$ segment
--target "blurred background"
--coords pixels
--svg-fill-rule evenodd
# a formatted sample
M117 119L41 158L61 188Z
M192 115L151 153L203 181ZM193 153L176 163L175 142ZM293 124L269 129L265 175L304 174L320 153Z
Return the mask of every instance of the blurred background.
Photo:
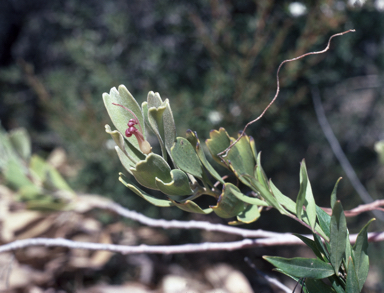
M86 0L51 1L1 0L0 5L0 124L7 131L20 127L25 127L31 136L33 152L47 159L56 150L66 159L57 167L74 191L98 194L112 199L126 207L156 218L187 220L194 219L227 223L213 215L205 216L187 214L177 209L161 209L149 205L118 182L118 172L124 171L108 141L109 137L104 131L104 125L110 121L101 98L102 93L123 83L141 104L150 89L170 100L179 136L183 136L188 128L196 131L202 141L209 137L209 130L224 127L233 137L249 121L257 117L276 93L276 71L280 62L307 52L322 50L332 34L353 28L357 31L334 39L328 52L284 65L280 73L281 89L279 98L262 119L248 128L247 133L255 138L257 149L262 152L262 164L267 175L288 196L295 198L299 189L299 162L305 158L316 201L321 206L328 207L333 186L339 177L344 177L339 186L338 197L346 210L363 203L349 181L331 149L319 125L312 100L313 91L319 94L327 117L337 138L361 181L374 199L383 199L384 169L374 148L375 143L384 139L384 100L383 96L384 64L384 1L343 1L331 0L295 2L289 1L234 1L206 0L188 1L112 0L108 1ZM166 274L183 274L203 280L205 270L211 266L227 263L246 276L255 292L277 292L245 264L244 257L248 256L260 270L272 274L271 267L261 259L262 255L298 256L309 254L302 247L275 248L172 256L150 255L142 258L111 256L99 269L89 269L79 277L79 269L62 270L54 275L55 282L42 283L39 289L72 292L101 283L117 285L132 281L156 290ZM371 270L365 292L382 292L384 272L382 252L384 244L372 244L370 248ZM291 220L283 221L274 211L264 212L260 220L244 228L309 233ZM205 235L196 231L173 231L156 231L166 243L179 244L191 242L232 240L221 235ZM366 213L348 220L350 232L357 233L372 215ZM102 212L91 215L104 226L122 222L121 218ZM384 223L377 221L371 225L371 231L381 231ZM144 262L150 263L152 274L145 279ZM128 233L138 233L139 225L125 220L133 230ZM28 266L44 270L33 261ZM145 242L152 237L138 239ZM283 276L275 275L285 282Z

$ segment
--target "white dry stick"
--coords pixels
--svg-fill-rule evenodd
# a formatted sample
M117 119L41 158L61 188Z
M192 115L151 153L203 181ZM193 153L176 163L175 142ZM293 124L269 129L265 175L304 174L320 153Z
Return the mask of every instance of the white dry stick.
M298 245L305 245L302 241L295 236L284 233L277 237L258 239L245 239L238 241L213 243L215 242L210 242L195 244L174 245L166 246L150 246L142 244L137 246L132 246L109 244L95 243L74 241L61 238L34 238L19 240L6 244L0 246L0 253L24 248L34 246L59 247L65 247L73 249L97 250L101 250L125 254L136 254L147 253L166 254L191 253L213 251L230 251L248 248L275 246ZM368 233L368 242L379 242L384 241L384 232L374 232L372 233ZM350 235L351 244L355 242L358 234ZM311 235L303 235L306 236L311 237Z
M98 208L112 211L121 216L141 223L147 226L168 229L198 229L207 231L238 235L247 238L270 238L279 237L283 235L291 235L289 232L284 234L270 231L261 230L263 229L252 230L220 224L215 224L204 221L197 221L193 220L189 221L167 220L161 219L153 219L134 211L127 209L116 203L100 197L83 195L78 197L79 202L85 202L93 208ZM346 216L355 216L361 213L374 210L383 210L384 204L384 200L378 200L369 204L361 205L351 210L344 211ZM331 210L327 208L322 208L330 214Z
M260 229L256 230L250 230L226 225L220 224L215 224L204 221L197 221L193 220L189 221L167 220L161 219L153 219L134 211L129 210L116 203L107 200L101 199L100 200L93 198L91 205L94 208L98 208L112 211L119 215L141 223L147 226L153 227L157 227L165 229L198 229L207 231L211 231L237 235L247 238L267 238L278 237L282 235L281 233L266 231ZM84 200L88 200L88 196L84 196ZM78 198L82 200L82 196Z

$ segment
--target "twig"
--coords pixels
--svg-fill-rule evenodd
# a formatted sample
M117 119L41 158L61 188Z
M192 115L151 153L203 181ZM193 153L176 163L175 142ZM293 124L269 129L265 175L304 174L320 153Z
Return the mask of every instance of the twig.
M100 250L126 254L137 254L146 253L167 254L190 253L213 251L230 251L249 248L260 247L296 245L305 245L302 241L293 235L283 233L280 236L260 239L244 239L239 241L218 243L210 242L195 244L174 245L166 246L150 246L143 244L136 246L132 246L109 244L85 242L76 241L60 238L50 239L52 238L34 238L19 240L6 244L0 246L0 253L33 246L60 247L64 247L73 249ZM384 232L374 232L372 233L368 233L368 242L379 242L384 241ZM350 235L351 244L355 242L358 234ZM311 235L303 235L310 239Z
M311 91L312 91L312 97L317 118L323 132L330 145L332 150L350 181L352 185L364 203L369 204L373 202L373 199L358 178L353 168L349 162L332 130L332 129L325 115L324 110L322 106L319 92L317 88L313 87ZM371 211L376 217L382 221L384 221L384 214L378 211Z
M242 137L244 135L247 128L249 126L263 117L265 113L271 106L275 101L278 95L280 90L279 77L279 73L282 66L284 64L288 62L295 61L307 56L325 53L329 49L331 40L335 37L344 35L345 34L351 32L355 32L354 28L346 31L332 35L329 39L326 48L320 51L310 52L291 59L283 60L285 61L281 62L278 68L276 75L277 85L277 89L274 97L272 100L263 111L257 118L247 123L243 130L237 139L227 148L223 151L217 154L220 158L226 157L229 151Z
M215 224L205 221L197 221L193 220L189 221L185 221L157 219L153 219L134 211L129 210L114 202L112 202L106 199L88 195L83 195L78 197L78 201L84 201L93 208L97 208L109 210L121 216L141 223L147 226L168 229L196 229L214 232L217 232L241 236L245 238L271 238L280 236L283 234L277 232L267 231L261 229L251 230L220 224ZM384 200L378 200L372 203L364 205L360 205L353 209L345 212L345 216L355 216L361 213L377 209L381 206L384 206ZM330 214L330 209L322 208L325 211ZM287 233L286 235L291 235ZM81 206L80 202L79 206Z
M252 263L250 259L247 257L245 257L245 261L257 274L261 276L269 282L269 283L274 285L282 290L287 293L292 293L292 290L287 287L279 281L276 279L271 277L259 270L257 268L254 263Z
M230 234L239 235L245 238L268 238L281 236L281 233L266 231L260 229L256 230L250 230L226 225L220 224L215 224L204 221L197 221L193 220L189 221L185 221L157 219L153 219L134 211L129 210L116 203L103 199L99 199L95 197L85 196L80 196L78 200L84 200L94 208L106 209L114 212L119 215L141 223L147 226L153 227L157 227L165 229L196 229L219 232Z
M377 200L373 202L372 203L360 205L355 208L350 210L344 211L345 216L347 217L351 217L356 216L364 212L372 211L376 210L383 211L384 213L384 200ZM328 208L321 208L330 215L331 215L332 211L332 209Z

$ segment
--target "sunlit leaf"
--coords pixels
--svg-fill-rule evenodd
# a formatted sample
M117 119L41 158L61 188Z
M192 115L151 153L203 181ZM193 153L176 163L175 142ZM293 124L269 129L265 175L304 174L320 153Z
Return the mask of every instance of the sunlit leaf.
M218 200L216 206L210 206L213 210L219 217L226 218L236 216L245 209L245 203L237 198L233 193L236 192L240 192L240 190L234 185L230 183L225 183L223 187L223 191Z
M173 206L173 203L171 201L163 199L159 199L149 194L142 190L138 187L131 183L127 183L125 178L124 180L121 175L119 178L120 183L121 182L128 188L136 194L144 199L153 205L160 207L168 207Z
M190 174L198 178L203 178L203 171L201 163L198 157L194 148L191 144L186 138L178 137L175 143L171 149L171 153L175 163L177 167L185 172Z
M263 256L263 258L278 268L286 272L289 272L290 274L299 278L305 278L322 279L330 276L334 274L334 271L331 264L322 261L318 259L302 258L287 258L267 256Z

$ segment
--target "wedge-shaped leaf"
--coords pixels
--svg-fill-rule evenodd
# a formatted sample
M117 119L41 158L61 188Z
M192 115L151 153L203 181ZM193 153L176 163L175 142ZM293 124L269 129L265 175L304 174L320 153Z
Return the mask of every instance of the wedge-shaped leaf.
M123 166L129 173L129 174L133 175L131 170L133 167L134 169L136 165L118 146L115 146L115 149L118 155L120 161Z
M148 104L148 115L147 117L152 129L157 137L160 143L161 148L163 157L166 159L165 139L163 115L166 110L166 103L162 102L160 95L151 91L150 91L147 98Z
M342 178L341 176L337 181L332 192L331 197L331 208L333 209L335 203L337 199L336 194L337 196L337 188L339 183Z
M371 219L362 229L359 233L356 240L355 244L352 249L354 253L354 264L358 280L360 287L359 286L360 292L364 284L368 275L369 267L369 259L367 251L368 247L367 229L371 222L376 219Z
M229 222L228 224L232 225L247 224L251 223L257 220L260 216L260 214L259 207L255 205L247 205L243 211L239 213L237 217L237 221Z
M213 177L222 184L224 184L224 181L218 173L212 166L209 162L206 157L203 149L201 145L196 132L192 132L191 130L187 130L187 131L186 135L188 140L195 149L196 152L202 164Z
M224 159L230 166L230 167L235 173L240 180L240 176L254 176L254 171L256 162L255 162L252 150L249 139L249 137L245 135L229 150L228 155Z
M269 180L269 185L272 192L272 193L278 202L288 210L289 212L294 213L296 212L296 204L293 200L281 193L281 191L273 184L272 180Z
M293 235L294 235L300 239L314 252L318 259L323 260L321 261L326 261L322 252L316 244L315 241L308 238L299 234L293 233Z
M141 161L136 164L135 169L131 167L131 171L136 180L143 186L152 189L158 190L156 182L156 178L157 178L164 182L171 182L172 178L170 174L171 170L168 164L164 159L164 158L154 153L150 153L145 160Z
M213 159L218 163L227 168L228 168L228 165L222 162L222 160L216 154L220 153L226 149L234 139L230 138L224 128L220 128L217 132L217 130L211 130L210 133L210 139L207 139L206 142L205 142L211 154Z
M304 159L301 164L300 173L300 187L299 194L297 198L296 207L297 217L301 220L301 214L304 204L305 208L304 214L305 213L308 219L309 224L314 232L316 221L316 206L313 195L311 185L309 181L306 167Z
M225 218L229 218L237 215L245 209L245 203L237 198L233 193L236 192L240 192L240 190L234 185L230 183L225 183L223 187L223 191L218 200L216 206L210 206L216 214L220 217Z
M8 136L11 143L14 149L23 160L28 161L31 155L31 142L28 134L25 128L19 128L14 130L10 131Z
M302 258L287 258L267 256L263 256L263 258L278 268L282 270L290 273L290 274L299 278L306 278L321 279L326 278L334 274L332 266L328 263L326 263L318 259Z
M175 201L171 199L172 203L177 207L182 210L193 213L206 214L208 214L212 212L212 209L210 208L203 209L198 206L197 204L190 200L180 203Z
M347 229L346 224L346 220L342 206L340 201L336 201L333 208L332 212L330 228L330 259L331 263L334 268L335 272L338 273L340 265L344 256L346 243Z
M153 205L160 207L168 207L173 206L173 203L171 201L163 199L159 199L149 194L142 190L138 187L131 183L127 183L120 175L119 180L121 182L128 188L136 194L147 201Z
M348 271L346 281L346 287L345 292L348 293L359 293L361 292L357 274L354 263L352 258L351 256L348 260L347 271Z
M171 149L171 153L176 166L185 172L190 174L198 178L203 178L203 171L202 166L194 148L188 140L184 138L178 137L174 145Z
M164 102L166 108L163 114L164 132L164 140L165 146L170 156L171 156L171 148L173 145L176 139L176 128L174 120L172 111L168 100L167 98Z
M269 189L268 181L265 173L261 165L261 153L260 151L257 157L255 172L254 176L255 176L260 183L264 185L265 188Z
M105 132L111 135L112 138L118 147L125 153L125 144L124 139L122 135L119 131L116 130L112 131L110 126L107 123L105 126Z
M194 192L191 189L189 180L187 175L182 171L178 169L172 169L170 175L171 173L172 181L170 182L164 182L160 179L156 177L156 184L159 190L164 193L171 196L183 196L190 195Z
M119 85L119 92L116 88L112 88L109 94L105 93L103 94L103 98L104 104L113 123L117 129L121 133L125 133L125 131L128 127L127 124L130 119L134 119L137 117L140 123L143 136L145 137L145 128L143 115L140 107L137 102L129 92L124 85ZM134 135L129 138L124 138L135 148L140 152L139 145L135 136ZM136 116L134 117L130 112L119 106L113 105L113 103L121 105L131 110Z
M307 278L305 281L305 285L309 293L331 293L336 292L333 288L329 286L322 281L317 279Z
M3 173L6 184L10 186L11 188L18 189L25 186L33 185L32 181L27 177L25 167L21 165L19 161L14 159L15 158L10 158L7 163L4 169Z

